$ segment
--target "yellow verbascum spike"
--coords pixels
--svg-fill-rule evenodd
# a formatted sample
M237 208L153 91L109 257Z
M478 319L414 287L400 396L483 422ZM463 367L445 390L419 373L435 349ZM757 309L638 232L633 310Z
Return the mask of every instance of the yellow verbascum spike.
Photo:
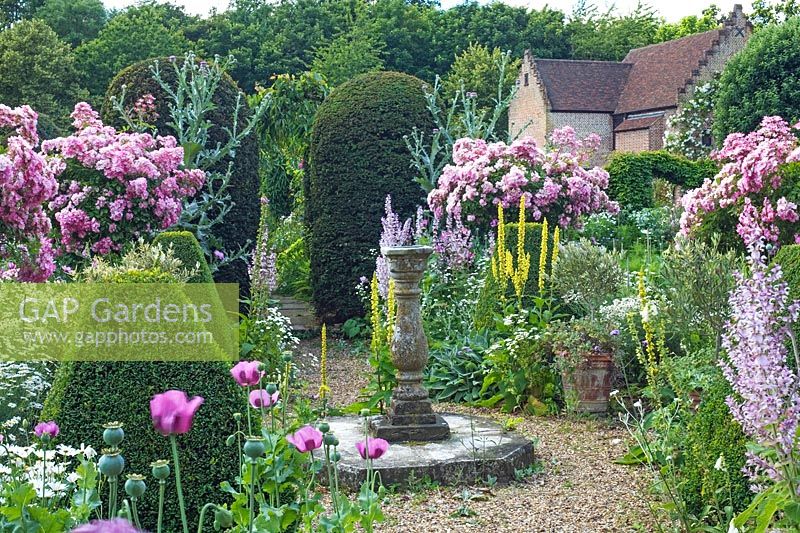
M513 275L513 280L515 292L518 300L521 303L522 298L529 274L530 256L525 251L526 228L525 205L525 200L523 196L520 200L519 213L517 243L517 268Z
M551 258L551 275L552 275L558 256L559 252L560 236L560 226L556 225L553 236L553 248Z
M327 370L327 335L326 324L323 323L321 333L321 344L320 367L320 379L319 396L321 400L327 399L326 398L331 391L328 385Z
M391 346L395 322L396 311L395 288L395 280L390 278L389 283L387 297L387 327L386 325L387 332L386 336L387 340L387 345Z
M380 348L381 342L381 328L379 304L380 306L379 287L377 273L374 272L371 283L371 323L372 330L371 349L373 354L377 354Z
M539 269L538 286L540 293L544 292L545 287L546 267L548 255L548 237L549 235L548 222L546 218L544 218L542 223L541 240L540 248Z

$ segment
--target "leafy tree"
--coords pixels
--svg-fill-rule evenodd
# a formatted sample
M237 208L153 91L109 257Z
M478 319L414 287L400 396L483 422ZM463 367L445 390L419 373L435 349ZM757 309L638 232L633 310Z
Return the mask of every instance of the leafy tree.
M119 70L138 61L157 56L181 55L193 47L184 35L183 30L191 20L181 8L168 4L159 4L151 2L132 7L113 17L94 39L85 43L76 49L77 60L85 77L85 85L93 96L101 96L105 91L110 81Z
M703 14L699 17L693 15L684 17L678 23L665 23L660 26L656 32L655 37L656 42L662 42L677 39L686 36L711 30L719 27L721 23L719 7L712 4L701 13Z
M44 0L0 0L0 30L10 26L15 22L23 19L30 18L33 14L44 2Z
M411 74L426 80L432 80L436 74L435 63L436 55L434 50L435 32L433 14L437 10L417 5L409 5L403 0L379 0L368 6L366 20L372 21L365 30L384 43L388 52L384 58L385 69Z
M753 0L752 4L753 12L751 19L755 26L761 26L771 24L780 23L792 17L800 15L800 2L797 0L780 0L776 1L758 0Z
M792 122L800 118L800 78L796 75L800 61L800 17L795 17L780 25L770 25L761 29L752 36L743 50L729 61L721 76L715 108L714 134L717 141L724 139L729 133L736 132L746 133L755 130L764 116L779 115Z
M383 66L383 61L380 54L383 48L383 43L377 42L371 35L357 29L346 34L340 35L329 44L316 50L312 66L312 71L323 75L332 87L339 85L359 74L380 70Z
M463 86L466 91L476 93L478 109L488 109L493 108L496 101L500 74L499 66L503 58L503 52L498 48L491 49L481 44L472 43L464 52L457 56L450 70L442 80L443 92L446 101L452 100ZM521 61L517 59L507 65L504 75L504 94L508 94L514 85L519 69Z
M35 15L46 22L61 38L75 47L86 41L95 38L107 20L107 13L101 0L45 0L44 5L37 10Z
M625 15L619 15L612 9L600 14L595 6L581 3L574 10L572 19L568 25L573 49L571 58L613 61L621 61L631 49L646 46L656 42L656 34L661 21L651 7L640 4L631 12Z
M74 56L68 44L60 40L54 31L41 20L25 20L0 33L0 102L6 105L13 106L28 104L40 114L40 126L48 136L60 133L69 123L68 116L77 100L85 94L78 84L79 74Z

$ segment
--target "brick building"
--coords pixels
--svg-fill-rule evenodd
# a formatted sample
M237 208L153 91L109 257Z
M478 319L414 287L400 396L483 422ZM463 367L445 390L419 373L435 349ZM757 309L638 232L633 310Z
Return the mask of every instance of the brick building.
M581 137L596 132L602 139L600 158L604 158L612 150L636 152L661 148L668 119L686 99L690 98L695 88L721 71L729 58L743 48L752 31L752 26L744 14L741 5L736 5L722 25L717 29L646 47L631 50L622 62L535 59L526 51L517 81L517 93L509 108L509 127L512 135L522 134L531 136L542 143L552 130L568 125L572 126Z

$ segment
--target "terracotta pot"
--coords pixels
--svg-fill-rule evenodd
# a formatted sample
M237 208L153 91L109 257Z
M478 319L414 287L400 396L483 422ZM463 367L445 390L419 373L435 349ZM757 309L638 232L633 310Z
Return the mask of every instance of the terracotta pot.
M612 388L612 384L614 364L612 354L593 353L570 373L562 372L562 382L565 394L571 394L578 399L577 411L581 413L596 414L603 414L607 412Z

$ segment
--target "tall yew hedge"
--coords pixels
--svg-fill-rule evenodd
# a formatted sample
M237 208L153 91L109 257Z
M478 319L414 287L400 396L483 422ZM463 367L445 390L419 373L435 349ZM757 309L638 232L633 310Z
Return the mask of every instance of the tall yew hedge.
M354 289L361 276L370 277L374 267L374 251L378 249L386 195L391 193L393 208L403 217L410 216L424 200L424 192L414 180L414 173L410 166L410 156L403 137L411 133L415 126L428 133L434 126L424 99L423 81L410 75L394 72L376 72L359 76L335 89L320 107L313 127L309 161L309 171L306 176L306 221L308 225L313 301L319 316L326 320L342 321L362 313L363 309Z

